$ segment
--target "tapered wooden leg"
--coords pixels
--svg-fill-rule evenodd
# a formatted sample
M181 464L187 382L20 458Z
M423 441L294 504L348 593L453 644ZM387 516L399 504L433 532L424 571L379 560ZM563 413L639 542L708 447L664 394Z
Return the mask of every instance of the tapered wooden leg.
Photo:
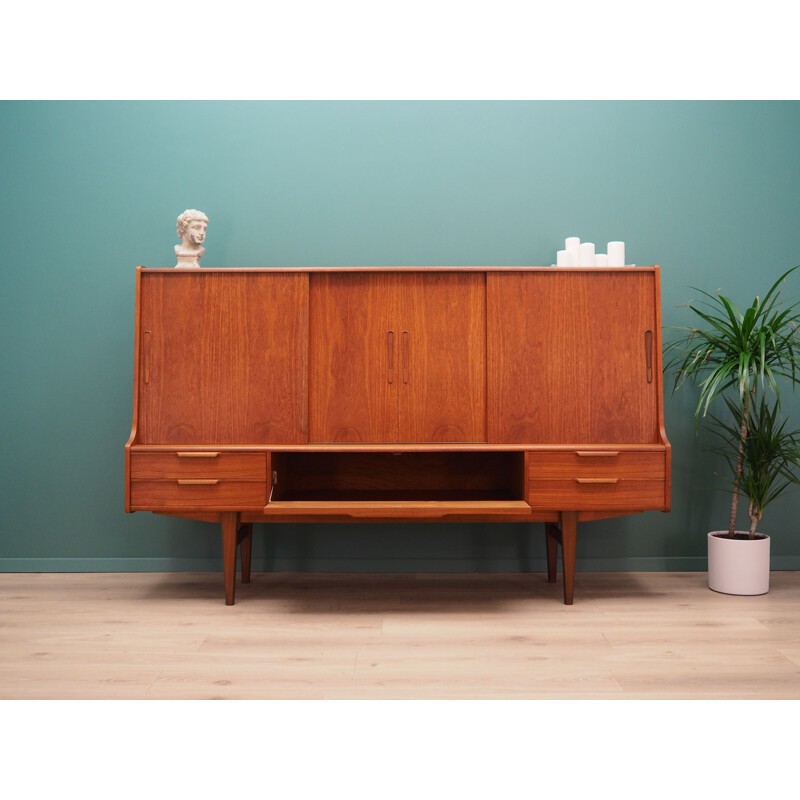
M564 591L564 604L569 605L573 604L576 551L577 523L578 513L574 511L561 512L561 530L562 560Z
M224 571L225 594L225 605L233 605L235 598L235 586L237 551L238 519L238 512L224 512L220 514L222 530Z
M560 535L558 527L555 523L545 523L546 550L548 581L550 583L555 583L557 579L557 568L558 548L560 541Z
M252 541L252 533L253 527L252 523L246 523L239 526L238 538L240 545L240 553L242 584L250 584Z

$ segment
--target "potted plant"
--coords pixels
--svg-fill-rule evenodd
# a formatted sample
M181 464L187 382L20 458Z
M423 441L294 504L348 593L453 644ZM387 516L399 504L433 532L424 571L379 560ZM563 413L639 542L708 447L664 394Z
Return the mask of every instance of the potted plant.
M714 531L708 534L709 586L716 591L731 594L765 594L769 588L769 573L770 537L756 530L765 508L797 482L800 465L800 431L786 430L787 420L780 420L777 397L770 405L762 396L757 407L751 402L745 426L740 418L741 409L726 396L725 400L730 414L730 422L712 416L714 431L720 442L719 446L711 449L726 460L733 476L729 481L732 485L736 477L741 430L746 429L742 455L741 472L738 476L738 490L748 499L749 532ZM752 542L746 547L737 546L736 541Z
M731 470L731 505L728 530L709 532L709 588L732 594L760 594L767 591L769 578L769 537L755 530L765 507L797 480L793 469L797 466L797 434L785 430L786 423L779 423L780 379L786 379L793 388L800 380L800 303L784 304L782 296L784 281L799 265L780 276L763 298L756 297L743 314L728 297L699 290L704 299L687 307L699 318L701 327L677 328L678 334L666 347L665 371L675 373L674 392L687 382L700 386L700 394L695 413L696 423L706 417L713 400L722 397L730 415L727 421L712 416L712 425L722 444L713 450L723 454ZM736 531L736 523L740 492L750 500L751 523L748 531ZM719 555L730 553L733 572L730 578L719 576L719 572L730 560ZM761 571L760 579L742 575L751 569Z

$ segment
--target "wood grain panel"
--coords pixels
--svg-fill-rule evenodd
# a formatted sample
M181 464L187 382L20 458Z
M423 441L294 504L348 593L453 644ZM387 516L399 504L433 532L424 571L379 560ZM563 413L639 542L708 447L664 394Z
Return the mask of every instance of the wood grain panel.
M487 291L488 319L488 383L492 402L489 412L489 442L548 444L581 442L650 444L658 441L657 394L660 389L660 373L652 368L652 382L648 382L644 332L656 330L654 272L620 270L489 273ZM657 364L657 354L651 353L652 365Z
M309 385L310 407L310 441L319 443L476 442L486 441L486 412L485 275L481 273L413 273L375 272L366 274L316 274L311 277Z
M398 438L397 346L400 337L397 328L397 295L394 282L390 273L320 273L311 276L310 295L309 392L309 440L320 443L359 442L396 442ZM389 373L394 358L394 372Z
M171 481L131 481L131 501L134 509L191 508L215 510L259 509L265 505L267 500L266 481L222 481L206 484L181 484L176 480Z
M306 386L308 279L306 274L205 272L201 271L143 273L141 283L139 406L139 441L144 444L299 444L307 442L307 390Z
M486 442L486 279L483 273L420 273L396 276L402 287L400 355L401 364L400 423L400 442Z
M134 453L131 457L131 480L152 480L190 478L203 478L253 480L266 480L266 468L267 458L265 453L244 454L240 453L219 453L211 457L197 456L193 454L189 457L182 457L175 453Z
M528 457L528 479L543 478L612 477L632 479L651 478L665 480L665 454L661 452L618 452L614 456L612 451L605 455L582 455L578 452L530 451Z
M582 483L577 479L534 479L529 482L528 502L533 510L613 510L620 509L659 510L663 509L665 500L665 484L663 480L641 480L619 479L614 483L594 482ZM588 481L601 480L603 478L592 478Z

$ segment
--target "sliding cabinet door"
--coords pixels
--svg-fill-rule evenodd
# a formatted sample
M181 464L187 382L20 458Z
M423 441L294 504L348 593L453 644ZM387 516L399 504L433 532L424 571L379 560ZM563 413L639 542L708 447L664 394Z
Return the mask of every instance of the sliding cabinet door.
M397 327L397 286L394 274L378 272L333 272L312 274L310 286L309 413L309 440L316 443L384 443L398 441L398 370L396 351L399 334Z
M655 374L656 290L654 270L603 270L591 271L544 271L493 273L488 274L490 431L490 442L533 444L614 443L651 444L657 441L657 394L660 376Z
M412 443L439 442L486 442L486 275L481 272L421 272L401 276L401 321L398 353L400 362L400 441Z
M413 443L486 441L486 314L484 273L378 272L320 273L310 276L309 434L311 442Z
M307 339L308 275L299 273L197 271L141 272L140 298L139 442L146 444L300 444L306 442L307 387L305 370Z

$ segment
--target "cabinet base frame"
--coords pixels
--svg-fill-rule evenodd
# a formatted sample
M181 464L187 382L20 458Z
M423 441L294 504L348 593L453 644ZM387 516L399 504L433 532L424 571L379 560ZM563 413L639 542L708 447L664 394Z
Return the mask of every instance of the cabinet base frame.
M557 583L557 564L559 546L561 549L564 605L572 605L574 601L574 588L576 557L577 529L581 513L576 511L564 511L551 515L554 519L544 520L548 583ZM224 568L225 605L234 605L237 561L237 550L239 551L242 583L247 585L251 580L251 563L253 522L242 522L240 512L222 512L218 515L222 531L222 545ZM212 521L207 516L204 521ZM594 515L584 515L590 518Z

